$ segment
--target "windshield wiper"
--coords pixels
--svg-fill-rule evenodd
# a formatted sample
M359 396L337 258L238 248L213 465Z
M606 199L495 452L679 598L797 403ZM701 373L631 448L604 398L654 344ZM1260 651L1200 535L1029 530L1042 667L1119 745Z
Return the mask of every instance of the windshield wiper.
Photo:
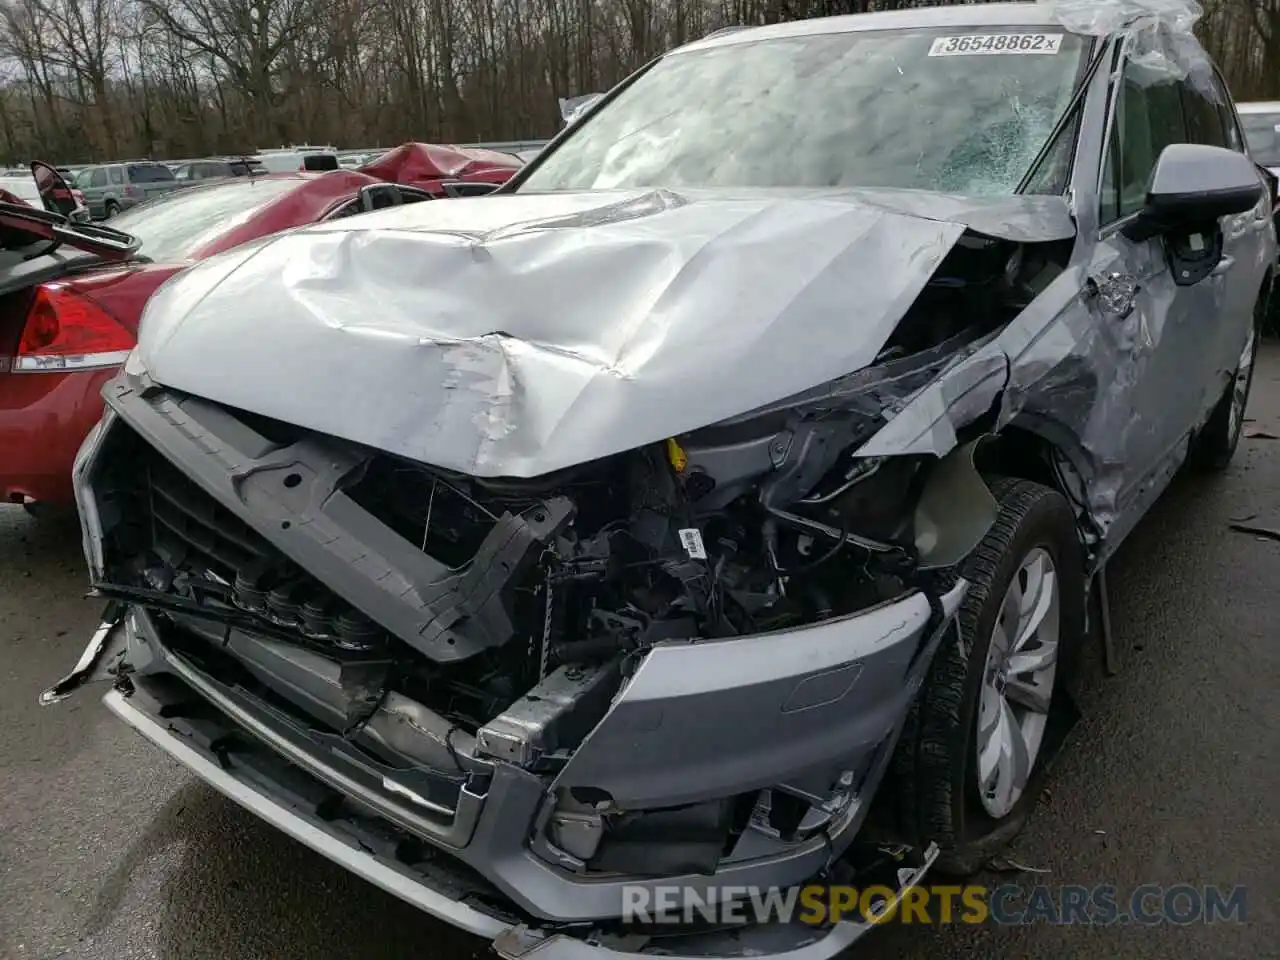
M132 235L105 226L74 221L61 214L21 204L0 202L0 228L28 235L34 239L50 241L52 245L37 255L52 253L57 246L64 245L96 254L106 259L117 260L132 258L141 245L141 241Z
M1055 124L1038 153L1031 163L1026 173L1016 187L1014 193L1019 195L1025 192L1038 174L1041 168L1057 145L1057 141L1076 120L1076 115L1083 107L1088 89L1109 48L1106 44L1099 44L1096 52L1086 67L1075 92Z

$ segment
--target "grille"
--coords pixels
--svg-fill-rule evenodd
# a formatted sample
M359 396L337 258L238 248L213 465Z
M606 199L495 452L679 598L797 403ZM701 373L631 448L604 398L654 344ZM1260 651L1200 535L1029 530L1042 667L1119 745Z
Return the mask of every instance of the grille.
M354 653L374 652L382 648L387 635L382 629L273 547L263 536L221 504L135 434L130 434L111 460L113 467L99 485L122 518L113 537L116 574L154 588L171 585L178 594L190 597L192 584L200 584L197 592L211 591L274 627L283 628L334 649Z
M145 469L145 494L150 517L153 546L172 565L204 566L228 581L234 581L236 574L243 569L280 562L282 558L259 534L205 492L162 457L152 451Z

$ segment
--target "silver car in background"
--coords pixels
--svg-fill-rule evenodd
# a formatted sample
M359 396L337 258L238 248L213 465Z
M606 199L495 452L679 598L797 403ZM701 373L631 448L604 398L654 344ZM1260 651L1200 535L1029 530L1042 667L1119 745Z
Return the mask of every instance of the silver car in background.
M1280 101L1262 102L1237 103L1241 125L1251 154L1256 162L1266 167L1274 174L1280 177Z

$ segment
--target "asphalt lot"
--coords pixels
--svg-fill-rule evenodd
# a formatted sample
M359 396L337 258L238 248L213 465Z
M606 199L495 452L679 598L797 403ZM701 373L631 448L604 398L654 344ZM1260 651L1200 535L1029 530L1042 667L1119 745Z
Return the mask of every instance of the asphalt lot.
M1232 517L1280 526L1280 348L1268 343L1258 371L1247 431L1274 435L1246 437L1231 472L1213 481L1183 477L1129 540L1110 573L1114 630L1128 660L1121 676L1104 679L1094 664L1080 724L1050 780L1049 792L1012 857L1048 873L1021 876L1022 883L1112 883L1125 892L1143 883L1248 886L1248 921L1242 924L1142 927L918 927L881 930L852 953L866 958L1160 958L1164 960L1280 957L1280 643L1280 543L1228 530ZM50 709L36 706L37 693L73 663L97 620L100 604L80 599L84 585L77 529L66 522L34 522L18 509L0 506L0 889L0 958L299 960L431 957L453 960L485 955L484 944L437 924L290 841L196 782L108 715L91 691Z

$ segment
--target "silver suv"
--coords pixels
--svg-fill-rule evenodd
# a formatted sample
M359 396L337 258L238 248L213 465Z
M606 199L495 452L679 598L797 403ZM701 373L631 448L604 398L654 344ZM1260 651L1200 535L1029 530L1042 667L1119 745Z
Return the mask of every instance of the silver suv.
M935 862L955 875L975 873L1020 831L1074 715L1075 666L1106 611L1105 564L1183 464L1225 470L1239 441L1276 255L1273 176L1250 159L1230 94L1189 30L1141 19L1101 27L1067 4L995 2L817 19L719 33L662 56L609 93L492 196L397 206L267 238L188 268L150 297L137 348L104 393L106 416L82 447L73 472L93 590L114 603L56 700L83 679L113 679L106 706L179 763L286 833L428 913L488 939L506 960L830 960L868 930Z
M75 185L84 195L86 203L93 219L105 219L131 207L182 186L168 167L158 162L146 161L133 161L122 163L88 167L79 172Z

